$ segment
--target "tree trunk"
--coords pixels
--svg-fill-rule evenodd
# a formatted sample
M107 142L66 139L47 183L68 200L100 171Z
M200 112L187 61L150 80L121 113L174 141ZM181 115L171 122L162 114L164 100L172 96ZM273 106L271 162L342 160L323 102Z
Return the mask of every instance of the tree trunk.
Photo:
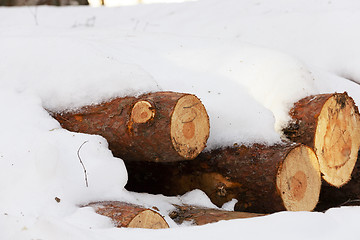
M330 184L337 187L341 187L349 181L356 161L360 143L359 119L360 120L358 109L351 97L350 98L346 92L341 94L337 93L333 94L323 94L307 97L297 102L290 112L293 122L284 130L284 134L292 141L305 144L313 148L319 160L320 168L324 180Z
M98 134L106 138L109 144L109 148L115 156L127 161L142 161L169 162L194 159L205 147L209 134L209 119L204 107L198 98L194 95L171 92L158 92L143 95L137 98L133 97L118 98L102 104L94 106L88 106L74 112L52 114L60 123L62 127L71 131L93 134Z
M173 163L149 163L141 165L133 162L125 162L128 170L129 179L126 188L133 191L153 193L159 193L167 195L179 195L195 189L200 189L206 193L213 203L220 207L225 203L235 198L239 201L235 206L235 210L258 213L270 213L284 210L301 211L299 210L309 211L313 210L317 204L320 191L321 180L318 161L314 152L307 146L295 144L270 146L254 145L250 147L243 146L214 150L210 152L202 153L193 161Z
M111 218L113 222L116 227L139 228L158 229L165 228L169 228L168 224L161 215L153 210L130 204L122 202L114 202L111 201L107 202L101 202L91 203L85 207L92 207L97 213Z
M220 221L225 220L239 219L246 218L251 218L255 217L264 216L263 214L250 213L244 212L240 212L228 211L216 209L206 208L202 208L191 206L176 206L176 210L172 211L169 215L177 224L181 224L185 222L189 222L195 225L203 225Z

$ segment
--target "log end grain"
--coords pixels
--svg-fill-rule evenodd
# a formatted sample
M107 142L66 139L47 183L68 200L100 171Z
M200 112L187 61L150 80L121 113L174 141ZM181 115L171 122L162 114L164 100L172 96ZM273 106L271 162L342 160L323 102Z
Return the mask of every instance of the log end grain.
M321 177L317 157L312 149L304 145L301 145L293 149L289 152L281 166L279 167L276 181L278 190L284 203L285 210L296 211L311 211L315 208L319 198L321 186Z
M145 123L151 120L155 115L155 110L151 103L150 103L147 101L140 101L136 102L132 109L131 113L131 117L132 122L137 123Z
M324 104L318 117L315 137L314 142L314 149L320 162L320 169L323 175L324 180L335 187L341 187L349 181L357 159L357 156L360 144L359 121L359 115L358 110L352 98L351 98L345 93L340 94L336 93L331 96Z
M162 216L161 216L156 212L150 209L146 209L138 214L131 220L127 226L129 228L139 228L158 229L169 228L168 224L166 222Z
M173 146L180 156L186 159L193 159L205 148L207 140L209 136L210 127L209 120L207 113L205 108L201 102L196 96L192 95L185 95L177 101L172 114L171 121L171 126L170 133Z
M92 207L98 214L109 217L112 221L116 227L139 228L156 229L169 228L169 226L163 217L158 213L150 209L145 208L138 206L122 202L110 201L108 202L100 202L92 203L86 206Z

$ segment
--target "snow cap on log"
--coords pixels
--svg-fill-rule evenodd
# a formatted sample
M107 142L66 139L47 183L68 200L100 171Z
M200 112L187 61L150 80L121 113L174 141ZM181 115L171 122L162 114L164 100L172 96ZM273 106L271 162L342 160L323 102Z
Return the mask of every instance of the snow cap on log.
M291 110L290 115L293 120L284 130L284 134L291 140L296 142L305 144L313 148L318 158L323 179L328 183L336 187L341 187L349 181L356 162L360 143L360 118L358 109L351 97L346 93L321 94L304 98L297 102Z
M135 97L131 97L117 98L111 101L97 105L84 107L76 111L70 112L57 113L52 115L60 122L62 127L71 131L100 135L107 139L109 144L109 148L115 156L127 161L142 161L169 162L194 159L205 147L209 134L209 118L205 108L199 99L195 95L172 92L155 92Z

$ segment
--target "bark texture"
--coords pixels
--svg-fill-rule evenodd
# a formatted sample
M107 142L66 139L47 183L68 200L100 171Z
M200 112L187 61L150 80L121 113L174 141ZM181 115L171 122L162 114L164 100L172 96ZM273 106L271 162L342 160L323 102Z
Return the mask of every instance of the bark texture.
M140 228L157 229L165 228L169 228L168 224L161 215L153 210L130 204L122 202L110 201L108 202L100 202L92 203L86 206L94 208L97 213L108 217L112 219L112 221L116 227Z
M97 134L106 138L109 144L109 148L115 156L127 161L142 161L169 162L194 159L205 147L209 133L209 119L205 109L198 98L193 95L173 92L158 92L143 95L139 97L131 97L119 98L98 105L85 107L75 112L57 113L52 114L60 123L62 127L71 131L92 134Z
M359 115L359 111L352 98L346 93L323 94L306 97L295 103L290 112L293 121L283 131L286 136L292 141L304 144L313 148L319 160L320 168L324 180L332 186L341 187L349 181L357 158L358 151L360 144Z
M189 222L195 225L203 225L220 221L225 220L239 219L246 218L251 218L255 217L264 216L263 214L250 213L244 212L239 212L220 210L218 209L202 208L191 206L176 206L176 210L175 210L168 215L178 224L181 224L185 222Z
M133 191L165 194L166 195L180 195L194 189L200 189L206 193L214 204L220 207L234 198L238 200L234 210L258 213L270 213L285 210L313 210L317 202L321 184L321 179L316 156L310 148L302 145L293 144L269 146L257 145L249 147L241 146L214 150L210 152L202 153L192 161L173 163L149 163L142 165L132 162L125 162L128 170L129 178L126 188Z

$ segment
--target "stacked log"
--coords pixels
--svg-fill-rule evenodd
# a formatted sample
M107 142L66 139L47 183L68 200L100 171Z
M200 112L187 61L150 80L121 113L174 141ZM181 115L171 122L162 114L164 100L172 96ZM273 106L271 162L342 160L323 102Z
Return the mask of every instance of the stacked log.
M146 94L138 97L131 97L117 98L111 101L92 106L87 106L76 111L51 114L59 121L62 127L71 131L92 134L97 134L102 136L109 142L109 149L113 152L114 156L121 158L126 161L140 161L169 162L194 159L205 147L209 134L209 119L205 108L201 102L195 95L171 92L158 92Z
M128 170L129 179L126 188L133 191L153 193L168 195L180 195L195 189L201 189L206 193L213 203L220 207L225 203L235 198L239 201L235 206L235 210L256 213L271 213L284 210L299 211L310 211L314 209L318 201L321 184L321 179L318 162L315 154L309 147L298 144L286 144L270 146L260 145L233 147L218 149L201 154L192 161L173 163L149 163L141 166L135 162L125 162Z
M154 210L135 205L122 202L114 201L109 201L107 202L101 202L91 203L85 206L88 207L92 207L97 213L105 216L110 218L116 227L138 228L159 229L165 228L169 228L169 226L163 217L158 213Z
M312 211L319 201L318 210L339 205L352 199L360 199L360 162L356 165L360 143L360 115L352 98L345 93L323 94L307 97L298 101L290 111L291 123L283 130L284 134L291 142L269 146L258 144L220 148L200 153L205 147L209 132L209 119L205 109L198 98L193 95L173 92L158 92L135 97L118 98L106 103L93 106L88 106L73 112L54 113L53 116L60 122L61 126L71 131L101 135L106 138L114 155L123 159L128 170L129 180L126 189L139 192L158 193L170 196L183 194L194 189L201 189L207 194L213 203L220 207L225 203L235 198L238 202L234 210L257 213L271 213L284 210L297 211ZM197 210L183 209L175 214L179 216L187 211L193 216ZM321 175L326 183L321 186Z
M346 93L323 94L306 97L297 102L291 110L290 115L294 121L284 130L285 135L292 141L304 144L314 149L319 160L320 168L324 180L329 184L336 187L341 187L349 181L356 162L360 143L359 116L359 112L352 98Z
M204 208L193 206L186 205L184 206L176 206L176 209L168 215L178 224L182 224L185 222L189 222L193 225L203 225L220 221L227 220L238 219L251 218L255 217L264 216L264 214L258 214L254 213L242 212L227 211L218 209L208 208Z
M115 201L106 201L102 202L97 202L91 203L83 207L91 207L99 214L110 218L115 227L122 228L136 228L159 229L169 228L168 224L163 217L155 210L123 202ZM174 205L175 209L170 212L169 216L176 224L182 224L185 222L189 222L193 225L204 225L210 223L214 223L219 221L237 219L250 218L264 216L263 214L259 214L242 212L227 211L219 209L208 208L186 205L182 206Z

